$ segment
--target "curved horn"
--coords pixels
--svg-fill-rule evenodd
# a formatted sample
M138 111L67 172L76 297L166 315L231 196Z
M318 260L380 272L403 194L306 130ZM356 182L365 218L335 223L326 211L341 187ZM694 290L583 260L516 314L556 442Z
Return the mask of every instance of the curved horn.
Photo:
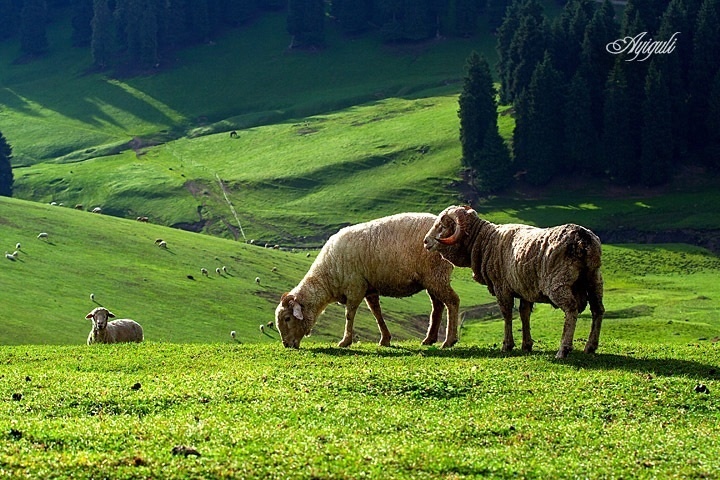
M455 230L453 234L448 237L442 238L438 238L437 241L442 244L448 246L455 245L459 241L461 234L461 229L458 223L456 221Z
M450 236L443 238L439 238L437 239L439 243L449 246L457 244L465 230L468 215L475 212L469 205L465 205L460 207L456 207L454 210L454 217L455 227L454 231Z
M448 246L455 245L459 241L462 234L462 229L459 221L458 220L457 215L454 220L455 227L454 231L450 236L442 238L438 238L437 241L442 244Z

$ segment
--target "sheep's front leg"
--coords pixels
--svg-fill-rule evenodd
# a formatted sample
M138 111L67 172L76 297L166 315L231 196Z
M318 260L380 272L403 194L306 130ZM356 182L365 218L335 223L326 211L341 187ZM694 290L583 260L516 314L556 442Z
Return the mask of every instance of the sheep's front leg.
M530 317L533 307L533 302L531 302L521 299L519 305L519 311L522 327L522 351L531 352L534 343L531 336Z
M460 300L458 295L453 291L447 292L447 297L443 297L442 300L447 308L447 318L446 337L445 341L442 345L442 348L449 348L456 344L458 340L458 326L459 306Z
M444 306L443 302L433 295L428 292L428 294L431 300L432 306L427 333L425 339L420 343L423 345L431 345L437 342L439 329L441 323Z
M382 315L379 298L379 295L375 294L370 294L365 297L365 300L368 306L375 318L381 334L379 345L389 347L390 345L391 335Z
M497 300L504 319L504 338L502 347L502 351L509 352L514 348L514 341L512 327L513 306L514 302L512 296L502 296L498 295Z
M353 341L354 323L354 319L359 303L360 302L352 302L352 304L349 300L346 304L346 319L344 335L342 339L338 344L339 347L347 347L351 345Z

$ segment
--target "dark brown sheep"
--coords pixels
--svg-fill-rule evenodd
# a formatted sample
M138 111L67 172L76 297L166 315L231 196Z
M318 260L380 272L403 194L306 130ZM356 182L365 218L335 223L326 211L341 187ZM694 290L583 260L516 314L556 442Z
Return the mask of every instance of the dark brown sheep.
M534 302L547 303L563 310L565 317L564 331L556 358L565 358L572 349L577 317L589 303L592 314L591 330L585 348L587 354L597 350L604 308L603 303L603 281L601 273L601 243L594 233L581 226L570 224L549 228L538 228L520 224L497 225L481 219L471 207L450 206L443 211L425 237L425 247L431 251L436 251L456 266L472 268L474 280L488 287L490 293L496 297L505 321L504 351L512 350L514 343L512 329L512 312L515 297L520 299L519 309L523 334L522 349L530 352L533 344L529 321Z

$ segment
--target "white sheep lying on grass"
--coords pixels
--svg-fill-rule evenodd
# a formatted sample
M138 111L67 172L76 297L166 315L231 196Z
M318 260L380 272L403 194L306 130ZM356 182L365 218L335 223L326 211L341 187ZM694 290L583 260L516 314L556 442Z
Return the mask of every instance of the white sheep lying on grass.
M144 338L142 326L133 320L129 319L120 319L107 322L109 318L116 318L113 313L102 307L97 307L87 314L86 318L92 320L93 326L87 340L88 345L95 343L104 343L109 344L113 343L134 342L142 342Z

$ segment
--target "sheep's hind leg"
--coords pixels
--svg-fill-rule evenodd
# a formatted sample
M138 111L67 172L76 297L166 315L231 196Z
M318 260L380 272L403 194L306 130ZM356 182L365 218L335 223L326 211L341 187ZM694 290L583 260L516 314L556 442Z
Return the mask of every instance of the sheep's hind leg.
M343 338L338 344L339 347L346 347L350 346L353 342L354 322L354 318L358 307L360 302L352 302L348 299L346 306L346 317L345 330Z
M559 288L550 294L550 299L565 313L565 319L563 332L559 349L556 355L558 359L566 358L573 348L573 341L578 313L578 309L577 302L574 297L570 288Z
M379 298L379 295L375 294L370 294L365 297L365 300L368 306L375 318L381 335L379 345L389 347L390 345L391 335L387 327L382 315Z
M603 296L603 278L599 269L589 275L588 290L588 298L592 315L592 319L591 330L585 348L585 353L594 353L598 347L602 320L605 310L602 300Z
M512 351L515 345L513 336L512 325L513 306L514 302L512 296L506 297L502 297L498 296L498 304L504 319L504 338L502 346L502 351L507 352Z
M534 343L531 336L530 321L530 317L533 307L533 302L531 302L521 299L519 305L519 311L522 327L522 351L531 352Z

